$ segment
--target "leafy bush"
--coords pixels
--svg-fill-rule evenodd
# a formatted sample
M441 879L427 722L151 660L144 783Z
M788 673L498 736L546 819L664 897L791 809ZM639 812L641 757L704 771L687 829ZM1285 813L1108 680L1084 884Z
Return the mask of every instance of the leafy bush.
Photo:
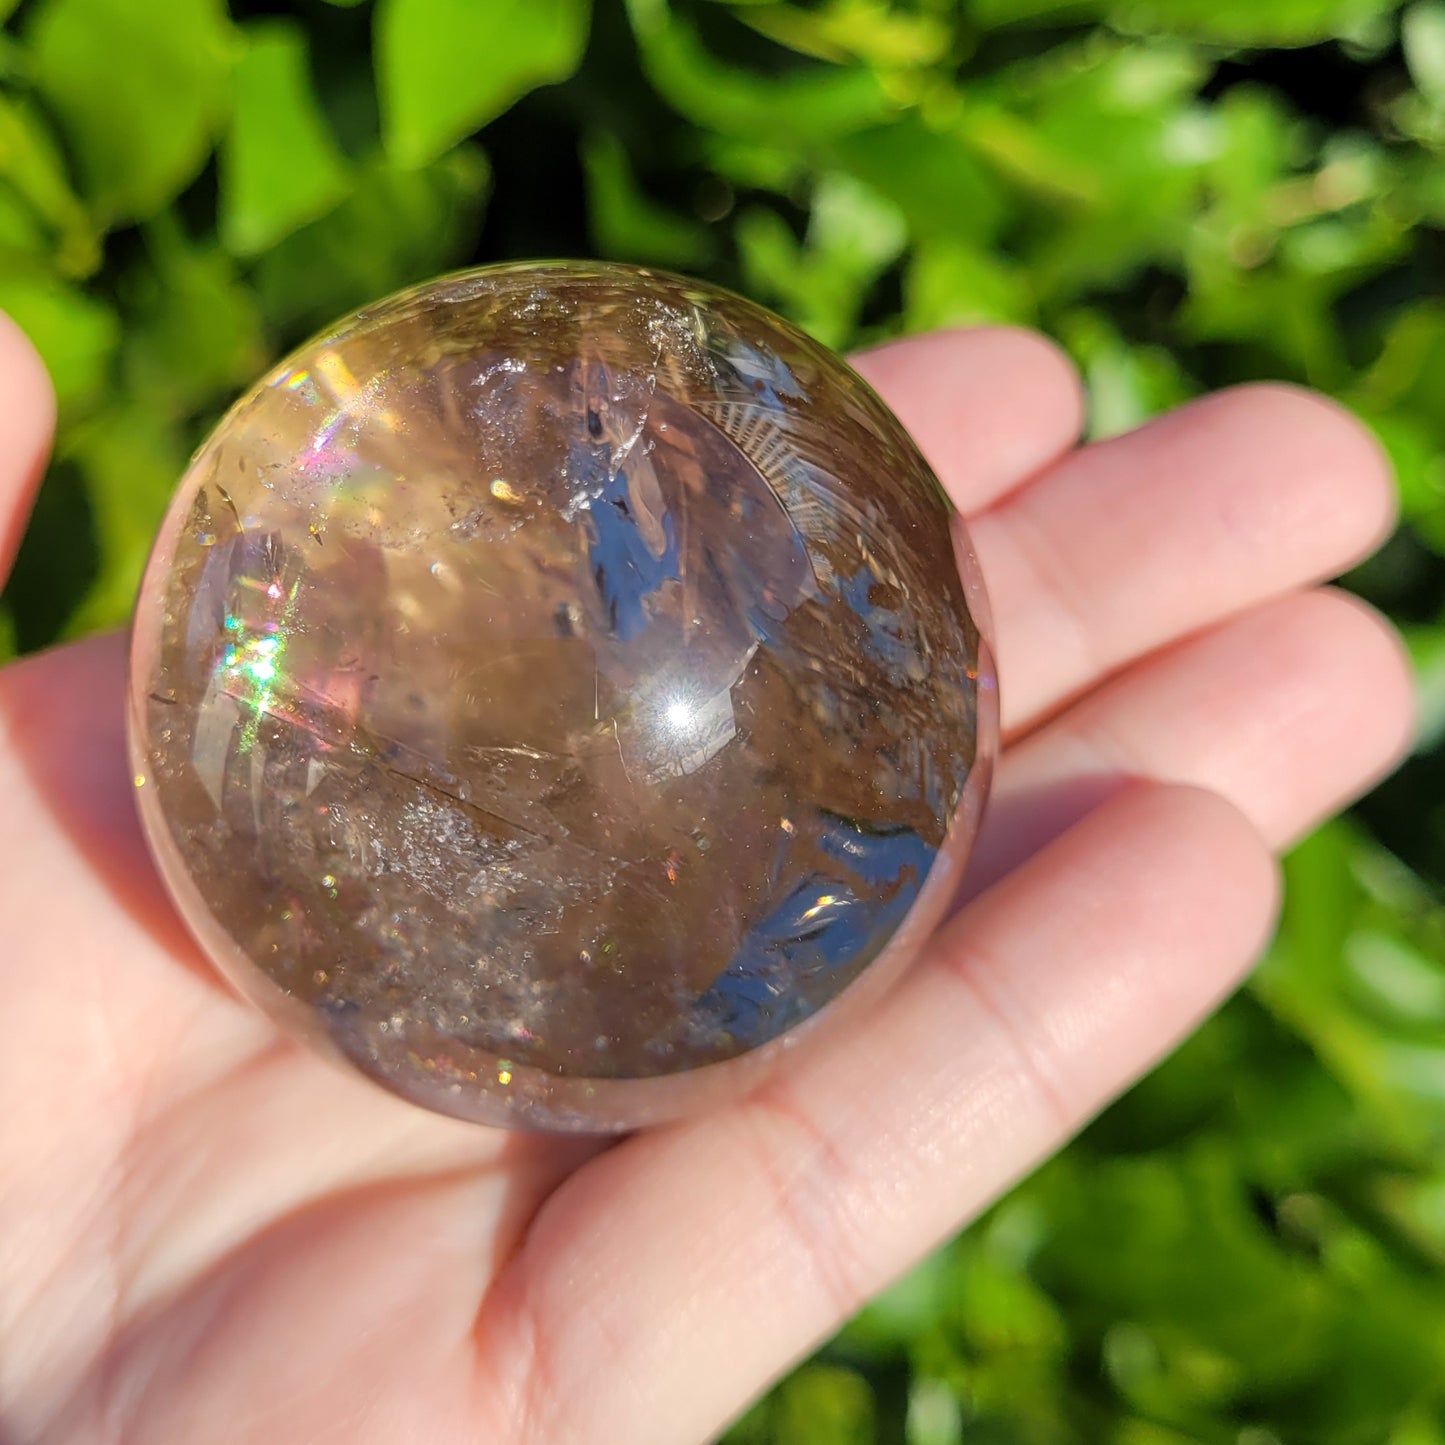
M1265 375L1322 386L1370 420L1397 462L1405 525L1385 554L1351 581L1407 628L1427 701L1421 752L1351 820L1328 826L1290 859L1288 912L1268 963L1240 998L1070 1149L870 1309L734 1429L741 1442L1053 1442L1445 1445L1445 760L1445 2L1378 0L550 0L235 0L0 0L0 299L46 354L61 397L58 456L0 615L0 656L124 621L156 520L190 449L239 387L313 327L399 285L474 259L592 253L689 269L756 295L840 347L926 326L1004 320L1040 325L1072 349L1090 385L1093 435L1117 432L1202 389Z

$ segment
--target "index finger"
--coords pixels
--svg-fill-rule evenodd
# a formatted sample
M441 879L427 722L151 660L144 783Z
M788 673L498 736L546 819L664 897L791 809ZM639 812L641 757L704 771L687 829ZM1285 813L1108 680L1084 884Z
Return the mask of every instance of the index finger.
M47 374L35 349L13 321L0 312L0 586L7 578L47 456L55 422L55 397Z

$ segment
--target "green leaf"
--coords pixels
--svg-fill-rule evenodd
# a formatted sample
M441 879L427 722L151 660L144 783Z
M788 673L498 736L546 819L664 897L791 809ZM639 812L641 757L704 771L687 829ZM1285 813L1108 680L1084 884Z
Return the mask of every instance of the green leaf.
M1104 317L1090 310L1071 313L1060 325L1060 336L1081 366L1089 404L1088 436L1095 441L1132 430L1151 418L1182 403L1198 390L1182 373L1175 358L1162 348L1130 345Z
M1235 45L1300 46L1354 35L1374 19L1392 13L1399 0L975 0L970 13L975 22L990 28L1012 24L1105 18L1118 29L1141 35L1168 33L1193 36Z
M13 255L15 263L35 262L48 255L49 241L36 217L18 194L4 181L0 179L0 264L9 264Z
M1417 304L1394 319L1374 364L1345 396L1371 424L1395 465L1402 515L1424 543L1445 557L1445 307L1433 301Z
M1381 960L1378 922L1384 907L1399 921L1421 907L1425 895L1417 880L1346 823L1335 822L1305 842L1286 861L1286 902L1280 934L1271 955L1251 985L1253 993L1286 1025L1307 1041L1324 1067L1345 1088L1388 1146L1413 1152L1427 1146L1445 1121L1445 1049L1438 1047L1439 1028L1432 1026L1423 1034L1398 1027L1399 1020L1380 1011L1389 982L1369 977ZM1404 954L1426 946L1437 959L1445 956L1445 942L1423 936L1414 942L1406 939L1388 962L1398 965Z
M338 204L350 188L347 166L315 97L308 71L305 36L298 26L285 22L269 22L247 28L247 44L233 77L234 106L221 151L220 231L226 246L238 255L255 255Z
M864 1379L851 1370L829 1365L808 1365L796 1373L779 1391L774 1405L773 1438L795 1445L871 1445L874 1440L874 1405L872 1393Z
M1025 25L1038 22L1064 22L1094 17L1102 9L1102 0L972 0L970 7L970 19L982 28L990 29L1011 25Z
M826 255L859 286L865 285L901 254L907 242L907 228L896 206L850 176L825 171L818 179L813 196L808 239L811 249Z
M694 28L672 12L666 0L625 0L644 67L653 86L677 112L707 130L769 144L785 136L794 146L831 139L868 127L895 114L900 108L872 68L819 66L765 76L718 61L703 46Z
M288 338L295 339L361 305L454 265L470 251L490 177L486 158L477 148L466 145L423 170L398 170L379 158L359 170L354 194L329 214L285 239L260 259L254 276L265 314Z
M711 135L699 136L703 155L711 170L745 189L771 191L780 195L790 194L803 182L807 169L805 159L784 143Z
M53 259L56 269L70 277L91 275L100 261L99 238L89 216L72 189L60 150L32 106L0 97L0 175L53 240Z
M1211 221L1227 230L1226 244L1238 244L1238 229L1278 225L1280 187L1298 166L1298 123L1271 91L1244 85L1228 92L1208 115L1212 143L1205 158L1205 172L1213 194Z
M1044 1247L1038 1271L1044 1281L1072 1293L1083 1292L1112 1319L1131 1320L1148 1332L1158 1356L1153 1363L1127 1355L1124 1383L1141 1403L1159 1391L1161 1375L1176 1396L1194 1375L1191 1393L1213 1395L1243 1368L1256 1382L1278 1386L1315 1365L1327 1343L1333 1304L1323 1280L1295 1269L1289 1257L1277 1249L1252 1208L1248 1188L1227 1152L1206 1139L1173 1156L1063 1161L1055 1177L1072 1181L1072 1188L1054 1187L1049 1200L1056 1228ZM1206 1379L1180 1355L1186 1350L1214 1356ZM1252 1307L1241 1311L1238 1301L1247 1295ZM1179 1339L1178 1325L1187 1327L1187 1339Z
M15 648L19 654L52 644L62 637L64 629L96 579L101 565L88 492L79 469L68 459L54 457L35 500L2 597L11 620ZM67 447L75 432L66 424L60 444Z
M827 345L841 348L854 341L857 321L867 289L900 255L906 242L906 228L895 207L847 175L826 172L816 182L806 240L801 248L784 219L775 212L761 207L751 208L739 218L736 233L742 265L750 290L781 303L786 314Z
M108 381L110 363L119 338L119 322L110 307L52 275L17 269L0 272L0 309L9 314L33 342L49 370L61 408L78 409L98 394Z
M879 68L925 66L943 61L953 40L952 28L941 15L899 13L881 0L832 0L818 9L803 9L795 5L766 3L746 6L741 13L745 23L770 39L808 55L830 61L863 60Z
M1118 27L1144 36L1164 31L1234 44L1262 46L1302 46L1352 35L1371 20L1393 12L1399 0L1241 0L1121 0L1108 6L1109 17Z
M1375 361L1359 382L1359 393L1375 410L1386 411L1406 407L1423 420L1445 417L1445 304L1431 297L1399 312L1392 320Z
M1327 387L1341 379L1345 365L1332 309L1340 279L1291 272L1279 267L1244 276L1224 277L1207 284L1197 283L1181 317L1181 331L1194 342L1237 342L1268 348L1277 359L1276 369L1287 377Z
M74 438L71 453L84 476L100 545L101 567L90 591L68 624L67 631L72 636L123 624L129 616L155 533L186 464L191 445L181 429L146 405L121 400L110 410L91 419Z
M909 262L904 281L904 318L908 331L994 323L1021 323L1033 320L1035 305L1026 274L995 252L962 240L939 238L920 241Z
M1417 751L1436 751L1445 741L1445 626L1437 624L1433 626L1417 627L1408 630L1407 639L1416 673L1419 714Z
M1396 478L1401 517L1430 548L1445 556L1445 440L1404 408L1386 413L1375 409L1367 396L1353 394L1346 397L1375 433L1388 455Z
M400 166L418 166L430 161L497 116L533 88L565 79L577 69L587 40L590 0L378 0L375 18L377 76L387 150Z
M905 1426L906 1445L963 1445L964 1436L963 1412L956 1393L945 1382L923 1375L915 1375L910 1383Z
M712 259L716 249L712 234L703 224L674 212L656 202L638 186L623 146L616 136L600 131L591 133L583 142L582 159L588 186L589 219L592 235L600 254L616 259L698 270Z
M201 411L216 409L263 370L269 358L256 299L236 274L234 263L218 246L191 243L171 217L165 215L146 229L149 266L138 267L126 285L129 315L122 356L129 395L164 414L179 418Z
M890 125L875 127L837 139L830 152L833 162L900 208L914 235L988 243L996 237L1012 211L1006 191L978 155L952 128L931 126L921 117L909 113Z
M1417 1410L1410 1410L1407 1417L1396 1421L1388 1439L1387 1445L1445 1445L1445 1424L1434 1418L1428 1406L1422 1406Z
M1401 24L1401 41L1412 78L1417 88L1432 106L1445 108L1445 5L1438 0L1422 0L1405 11Z
M130 0L39 0L28 29L35 83L57 117L78 161L83 191L98 219L106 225L152 215L193 179L206 159L226 102L226 76L234 51L234 37L220 0L167 0L166 4L137 4Z
M1039 197L1055 205L1093 205L1101 199L1096 177L1080 167L1075 158L1049 142L1037 128L1005 107L984 101L969 104L959 124L958 133L974 153L991 165L1015 191L1028 198Z
M1192 122L1191 101L1208 74L1198 53L1175 42L1132 46L1107 42L1067 49L998 72L980 97L970 100L959 123L971 145L1016 182L1063 201L1027 237L1024 249L1039 296L1045 301L1067 301L1096 286L1120 287L1149 263L1174 264L1197 224L1204 153Z
M1360 1006L1385 1015L1389 1021L1404 1025L1424 1023L1433 1030L1445 1021L1445 968L1410 941L1381 928L1361 928L1346 941L1345 959Z

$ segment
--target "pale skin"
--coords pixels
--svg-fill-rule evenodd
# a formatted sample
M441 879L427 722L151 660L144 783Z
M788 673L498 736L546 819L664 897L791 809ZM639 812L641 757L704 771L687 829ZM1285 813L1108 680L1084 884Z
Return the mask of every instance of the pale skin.
M859 1306L1046 1156L1193 1027L1240 979L1267 941L1277 901L1276 853L1385 772L1408 743L1412 690L1398 643L1377 615L1320 583L1366 554L1390 527L1393 492L1385 463L1364 429L1327 401L1271 385L1219 394L1108 443L1079 447L1079 383L1053 347L1027 333L993 329L925 336L857 360L909 427L970 523L992 602L1007 745L965 899L885 1003L798 1051L756 1095L714 1113L611 1143L506 1134L429 1116L316 1059L233 995L199 955L161 890L138 832L122 740L123 640L108 636L34 657L0 672L0 1438L4 1445L452 1445L672 1445L705 1440ZM49 443L53 408L44 372L18 331L0 320L0 576L10 562Z

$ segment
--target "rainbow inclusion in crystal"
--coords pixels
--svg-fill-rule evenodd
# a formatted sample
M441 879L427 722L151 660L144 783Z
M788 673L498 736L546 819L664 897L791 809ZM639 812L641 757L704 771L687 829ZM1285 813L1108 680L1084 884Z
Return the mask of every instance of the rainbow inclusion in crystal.
M131 740L147 836L184 917L213 959L250 997L387 1087L426 1106L480 1121L568 1129L627 1128L714 1101L747 1086L835 998L863 999L896 974L947 905L988 784L997 706L968 545L934 477L894 417L841 361L756 305L696 282L617 266L560 264L498 267L442 279L360 312L286 361L232 408L183 478L150 563L134 627Z

